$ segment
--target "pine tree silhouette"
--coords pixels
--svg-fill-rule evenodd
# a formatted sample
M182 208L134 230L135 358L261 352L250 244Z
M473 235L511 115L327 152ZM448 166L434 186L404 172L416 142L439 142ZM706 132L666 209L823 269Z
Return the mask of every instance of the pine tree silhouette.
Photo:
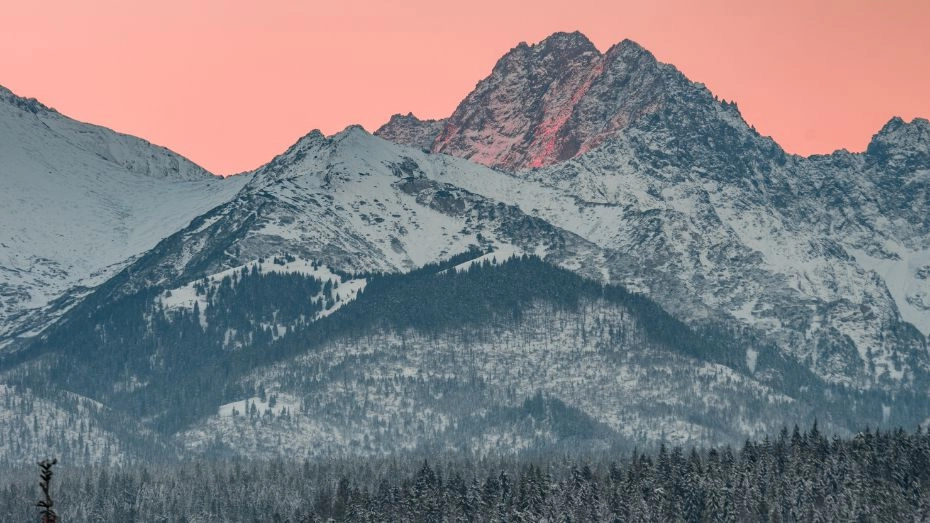
M53 507L54 503L50 495L50 484L53 474L52 467L57 463L57 459L50 460L46 459L38 463L41 470L40 475L41 480L39 484L45 497L36 504L41 510L42 523L58 523L58 516Z

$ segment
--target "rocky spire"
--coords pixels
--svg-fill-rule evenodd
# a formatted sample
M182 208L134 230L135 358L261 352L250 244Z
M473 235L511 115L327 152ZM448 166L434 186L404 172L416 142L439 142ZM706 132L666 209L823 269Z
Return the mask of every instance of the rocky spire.
M535 45L519 44L500 59L492 70L460 104L448 119L422 121L411 115L396 115L374 134L398 143L426 148L506 170L516 170L546 166L574 157L598 146L644 117L664 109L702 125L708 116L729 123L742 121L734 107L717 102L707 89L690 81L672 66L658 62L650 52L631 40L624 40L602 53L580 32L554 34Z

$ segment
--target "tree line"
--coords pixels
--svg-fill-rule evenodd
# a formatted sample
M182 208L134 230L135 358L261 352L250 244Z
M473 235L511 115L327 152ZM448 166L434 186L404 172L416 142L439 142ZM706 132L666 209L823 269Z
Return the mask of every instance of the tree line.
M776 437L747 442L740 448L691 449L659 447L656 451L618 456L607 453L556 457L520 456L504 458L406 456L370 460L193 462L182 465L62 468L57 474L55 505L64 521L659 521L922 521L930 512L930 434L923 431L865 431L846 439L824 437L815 424L809 431L783 430ZM24 470L0 474L0 520L25 521L35 518L34 501L40 496L31 475Z

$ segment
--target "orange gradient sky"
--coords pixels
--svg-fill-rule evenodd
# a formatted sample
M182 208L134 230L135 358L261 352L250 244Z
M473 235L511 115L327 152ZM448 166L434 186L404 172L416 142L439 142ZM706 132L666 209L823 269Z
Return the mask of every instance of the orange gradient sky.
M258 167L315 127L329 134L356 122L373 131L394 113L411 111L421 117L446 117L504 53L521 41L535 42L556 31L582 30L602 51L624 38L631 38L727 100L736 100L747 120L763 134L771 135L791 153L826 153L838 148L862 151L870 138L891 116L930 116L930 0L763 1L725 0L661 1L434 1L164 0L153 2L104 0L0 1L0 84L23 96L34 97L70 116L134 134L177 151L216 173L228 174Z

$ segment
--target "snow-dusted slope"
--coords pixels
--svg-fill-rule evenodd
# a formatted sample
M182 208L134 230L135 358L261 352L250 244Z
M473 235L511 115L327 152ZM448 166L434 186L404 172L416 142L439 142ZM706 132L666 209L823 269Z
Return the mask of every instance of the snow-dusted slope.
M70 119L32 100L21 98L0 87L0 271L0 345L7 337L43 327L49 319L42 313L59 314L71 299L107 279L135 256L152 248L158 241L187 225L191 219L231 198L249 179L246 175L225 180L211 175L179 155L143 140ZM47 310L52 301L63 299L53 310Z
M416 149L398 146L367 133L361 127L354 126L328 139L313 132L259 172L244 192L273 195L281 208L260 220L264 223L245 242L290 240L293 247L320 242L332 246L347 242L349 237L364 246L353 252L351 244L344 247L346 260L334 266L356 270L407 270L464 251L470 246L516 245L527 251L548 254L561 261L572 259L591 270L595 267L591 248L544 223L527 217L522 209L499 205L503 198L488 187L507 189L514 179L508 175L448 156L428 154ZM328 231L319 229L329 220L339 227ZM567 242L577 247L568 252L562 244ZM301 205L305 212L293 213Z
M0 429L4 435L0 449L0 462L25 462L24 456L61 455L66 452L72 464L108 464L124 462L130 455L116 434L110 431L99 422L98 417L107 415L109 409L95 401L72 394L59 393L56 398L47 398L27 389L0 384Z
M354 125L329 138L314 130L260 170L233 200L193 223L157 252L151 253L134 268L131 289L156 283L161 285L184 284L196 278L245 264L262 257L286 254L319 261L337 270L353 272L403 272L477 247L482 249L513 248L543 256L557 264L597 277L602 274L600 248L530 215L519 207L504 205L494 191L522 187L537 192L540 198L559 197L556 190L541 188L491 169L449 156L429 154L415 148L403 147L371 135Z

